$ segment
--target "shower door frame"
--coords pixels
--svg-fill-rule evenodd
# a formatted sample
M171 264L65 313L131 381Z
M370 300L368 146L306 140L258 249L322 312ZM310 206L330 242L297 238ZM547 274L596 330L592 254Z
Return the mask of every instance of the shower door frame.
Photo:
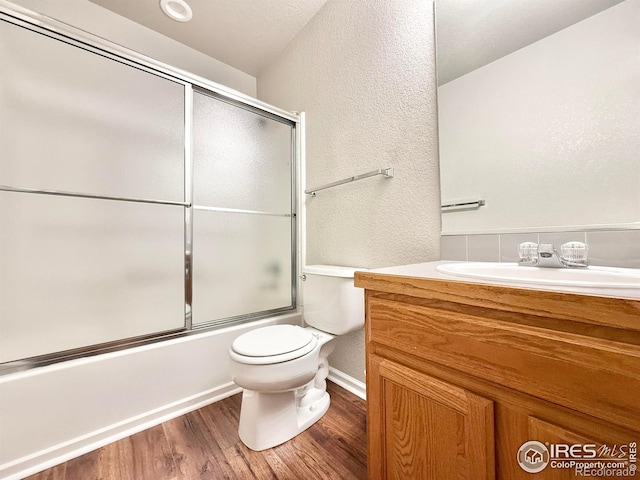
M19 188L1 188L7 191L150 203L165 203L184 206L184 285L185 315L183 328L123 339L8 362L0 363L0 375L51 364L130 348L181 337L283 314L297 313L297 294L300 247L298 243L300 228L297 213L299 209L299 171L302 151L304 116L283 110L225 86L156 60L72 26L4 0L0 0L0 20L85 50L183 85L185 90L184 107L184 202L157 202L145 199L104 197L99 195L86 195L60 191ZM194 326L192 322L192 302L193 260L192 255L193 223L193 95L194 89L238 107L291 126L291 214L279 216L291 216L291 302L289 306L205 322ZM237 213L256 214L271 214L264 212L241 211Z

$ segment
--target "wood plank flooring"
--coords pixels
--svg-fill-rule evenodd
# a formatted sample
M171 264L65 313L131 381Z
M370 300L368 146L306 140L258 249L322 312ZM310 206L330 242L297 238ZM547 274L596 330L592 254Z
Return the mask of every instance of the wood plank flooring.
M237 430L241 401L240 393L233 396L108 445L28 478L27 480L188 480L205 479L352 480L366 479L366 408L365 401L328 381L328 390L331 396L331 406L326 415L309 429L285 444L260 452L249 450L239 439Z

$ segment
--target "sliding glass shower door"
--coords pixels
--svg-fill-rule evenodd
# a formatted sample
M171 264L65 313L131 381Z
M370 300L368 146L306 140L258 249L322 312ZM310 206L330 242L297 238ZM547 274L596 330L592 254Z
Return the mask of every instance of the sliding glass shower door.
M49 29L40 17L33 24L0 11L0 302L0 373L26 365L51 362L190 333L197 329L231 324L295 309L295 131L296 117L165 66L77 34L65 33L62 25Z
M192 320L194 325L220 322L230 318L295 306L292 294L293 211L292 198L293 128L291 123L230 103L205 93L194 92L194 116L193 279Z
M184 328L184 207L95 199L0 191L0 218L2 222L0 233L0 362L7 362Z
M0 363L184 329L185 121L185 83L174 80L11 23L0 21L0 154Z

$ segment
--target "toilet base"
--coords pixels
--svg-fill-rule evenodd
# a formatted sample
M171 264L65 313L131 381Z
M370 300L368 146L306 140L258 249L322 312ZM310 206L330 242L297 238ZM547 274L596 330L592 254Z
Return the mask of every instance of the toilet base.
M307 386L294 391L271 393L265 393L248 390L243 390L242 405L239 426L239 436L243 443L252 450L259 451L274 447L291 439L311 426L327 412L330 404L330 398L326 390Z

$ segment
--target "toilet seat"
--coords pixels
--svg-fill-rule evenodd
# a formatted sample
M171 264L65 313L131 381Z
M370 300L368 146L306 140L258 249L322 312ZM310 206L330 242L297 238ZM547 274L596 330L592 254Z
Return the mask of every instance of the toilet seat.
M261 328L245 333L234 340L230 350L230 356L236 361L247 364L266 364L282 362L298 358L310 352L316 347L317 339L311 332L295 325L274 325Z

